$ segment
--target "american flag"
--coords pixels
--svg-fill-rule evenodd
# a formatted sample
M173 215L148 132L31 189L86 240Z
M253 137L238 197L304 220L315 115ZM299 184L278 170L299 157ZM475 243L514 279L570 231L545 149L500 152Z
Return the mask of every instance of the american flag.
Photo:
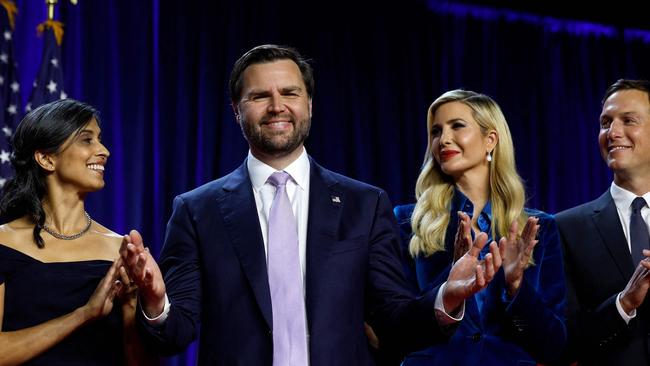
M14 58L13 41L13 24L17 10L13 1L4 0L0 0L0 126L1 130L0 135L0 188L4 185L7 179L11 177L13 173L10 162L11 151L10 150L10 141L13 131L20 120L19 109L20 111L20 85L18 82L17 65Z
M60 46L63 35L63 23L52 20L48 20L38 26L39 33L44 34L44 43L42 59L29 101L25 107L25 111L28 112L40 105L60 99L66 99L67 95L64 90L63 79L63 74L61 66L61 50Z

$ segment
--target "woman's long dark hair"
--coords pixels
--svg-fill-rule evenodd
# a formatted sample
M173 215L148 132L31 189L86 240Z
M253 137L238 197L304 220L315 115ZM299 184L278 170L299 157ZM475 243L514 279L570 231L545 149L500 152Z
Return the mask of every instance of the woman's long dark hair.
M94 118L99 122L98 113L93 107L78 101L70 99L65 99L42 105L27 114L20 123L15 132L12 139L13 152L11 161L15 174L3 187L0 199L0 216L5 223L26 216L30 218L35 225L33 232L33 240L39 248L44 248L44 242L40 234L41 228L45 222L46 216L42 204L43 198L47 194L46 173L37 163L34 157L36 151L48 154L58 153L66 140L72 135L77 133Z

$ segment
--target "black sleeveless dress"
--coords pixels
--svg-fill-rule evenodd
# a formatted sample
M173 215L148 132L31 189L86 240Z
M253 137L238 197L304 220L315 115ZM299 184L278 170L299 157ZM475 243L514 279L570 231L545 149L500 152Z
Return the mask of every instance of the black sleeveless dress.
M2 321L2 331L14 331L37 325L69 313L86 303L112 263L105 260L45 263L6 246L0 244L0 284L5 284L4 313ZM107 317L85 326L77 330L61 342L25 364L30 365L124 365L124 348L122 338L122 318L118 303Z

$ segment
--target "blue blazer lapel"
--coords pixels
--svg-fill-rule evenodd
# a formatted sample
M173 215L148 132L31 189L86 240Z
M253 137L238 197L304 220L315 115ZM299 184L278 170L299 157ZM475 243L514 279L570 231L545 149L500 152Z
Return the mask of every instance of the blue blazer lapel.
M323 295L319 289L321 280L327 271L325 264L333 246L337 241L338 230L342 210L345 203L344 193L339 189L338 182L334 174L321 167L310 158L311 165L310 170L310 182L306 255L306 304L308 324L311 324L317 306L320 302L318 297Z
M272 329L272 314L270 294L267 272L265 251L254 196L245 161L241 166L230 175L223 186L224 194L220 195L218 201L222 217L241 265L242 269L251 285L255 298L270 329Z
M631 257L615 204L608 190L595 203L592 219L607 249L612 257L622 276L626 279L630 278L634 270Z

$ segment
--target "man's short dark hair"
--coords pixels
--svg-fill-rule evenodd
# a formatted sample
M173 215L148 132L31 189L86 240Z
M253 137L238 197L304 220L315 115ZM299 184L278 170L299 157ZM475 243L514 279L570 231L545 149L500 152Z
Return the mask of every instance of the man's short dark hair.
M241 100L242 84L242 75L245 69L253 64L266 63L286 59L291 60L297 64L301 72L308 96L312 98L314 86L313 72L312 68L309 64L307 59L303 58L297 50L290 47L267 44L255 47L244 54L234 64L229 83L229 88L231 96L231 101L236 104Z
M613 94L618 91L623 90L637 90L645 92L648 96L650 102L650 81L646 80L619 79L607 89L605 95L602 100L602 105Z

